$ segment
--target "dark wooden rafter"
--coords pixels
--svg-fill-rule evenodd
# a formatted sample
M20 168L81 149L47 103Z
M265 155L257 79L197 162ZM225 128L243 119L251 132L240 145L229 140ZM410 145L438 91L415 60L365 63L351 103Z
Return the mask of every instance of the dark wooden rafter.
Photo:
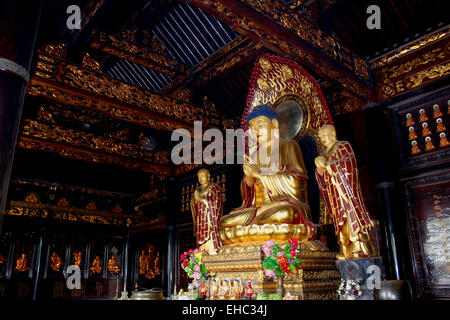
M187 2L205 11L230 25L236 31L254 40L261 43L267 48L281 55L294 59L312 71L320 77L341 83L346 88L364 98L367 96L366 85L364 78L368 79L366 62L359 57L349 60L358 62L358 66L355 66L355 70L349 70L345 65L333 58L328 53L306 41L282 25L279 21L275 21L270 17L252 8L248 2L253 1L223 0L214 1L210 0L192 0ZM302 26L317 34L317 27L309 26ZM338 40L324 37L324 41L333 41L336 43ZM361 76L356 76L357 72Z
M83 49L85 43L91 32L100 19L108 14L118 0L90 0L87 4L85 8L82 8L82 17L80 29L75 29L73 33L69 34L67 42L68 46L68 56L71 57L75 56L78 58L75 60L81 59L84 50Z
M221 78L253 60L257 57L265 52L266 50L262 45L251 40L243 36L239 36L234 40L217 51L196 67L193 72L193 75L180 86L173 86L170 88L166 88L161 91L163 93L168 94L179 88L188 85L192 80L195 84L194 87L199 87L211 80Z
M103 32L96 31L92 33L92 40L90 44L92 48L100 50L110 55L141 65L145 67L178 79L179 81L185 79L189 73L189 69L183 64L168 56L139 44L131 42L116 35L110 34Z

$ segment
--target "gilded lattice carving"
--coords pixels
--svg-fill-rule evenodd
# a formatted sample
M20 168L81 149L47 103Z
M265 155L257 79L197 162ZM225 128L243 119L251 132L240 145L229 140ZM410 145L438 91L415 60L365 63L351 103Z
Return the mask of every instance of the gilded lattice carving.
M58 143L67 143L71 145L118 155L128 157L140 159L154 163L158 163L167 165L169 162L167 151L151 152L143 152L139 145L124 142L109 138L67 128L60 127L55 125L51 125L28 119L24 119L20 134Z

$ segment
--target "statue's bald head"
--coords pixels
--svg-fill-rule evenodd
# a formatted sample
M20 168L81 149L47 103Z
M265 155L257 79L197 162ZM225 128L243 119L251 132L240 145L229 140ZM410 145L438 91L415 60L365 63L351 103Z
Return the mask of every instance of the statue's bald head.
M200 184L205 184L209 183L210 179L210 174L209 170L205 169L201 169L197 172L197 176Z
M319 137L322 142L327 148L332 146L336 141L336 131L334 126L332 125L326 124L321 127L318 131L318 135Z

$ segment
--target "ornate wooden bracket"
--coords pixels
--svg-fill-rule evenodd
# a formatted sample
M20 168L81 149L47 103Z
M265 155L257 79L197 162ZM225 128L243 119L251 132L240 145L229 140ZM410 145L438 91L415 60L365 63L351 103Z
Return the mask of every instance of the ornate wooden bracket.
M260 42L266 47L279 54L297 61L314 72L319 76L339 83L344 87L364 98L367 96L366 88L369 78L366 62L341 45L337 40L327 35L315 25L302 18L296 13L281 6L278 2L246 0L247 1L229 0L192 0L187 2L213 15L232 26L234 30L256 41Z
M212 126L223 127L223 122L227 120L223 115L173 98L155 93L126 83L108 76L67 62L58 58L41 53L38 53L35 63L33 73L27 93L31 95L50 99L69 106L81 106L107 115L116 119L160 130L174 130L178 128L186 128L192 131L194 120L203 121L203 127Z
M377 86L377 92L379 101L381 101L389 99L426 84L450 76L450 27L443 30L432 34L413 43L372 62Z

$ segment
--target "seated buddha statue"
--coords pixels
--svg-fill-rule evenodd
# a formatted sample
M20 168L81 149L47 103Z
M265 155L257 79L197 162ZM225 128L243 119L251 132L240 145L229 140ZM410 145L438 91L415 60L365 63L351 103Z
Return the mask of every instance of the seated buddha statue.
M313 236L314 227L310 222L311 216L307 198L307 175L300 146L294 141L280 139L278 130L279 126L277 113L266 105L260 105L255 107L248 116L250 138L255 142L253 149L249 146L249 156L245 155L243 167L244 174L241 183L242 206L233 210L227 215L222 217L220 223L220 238L224 244L252 241L264 241L269 239L284 240L294 237L300 240L308 240ZM267 158L264 162L261 154L265 154Z

